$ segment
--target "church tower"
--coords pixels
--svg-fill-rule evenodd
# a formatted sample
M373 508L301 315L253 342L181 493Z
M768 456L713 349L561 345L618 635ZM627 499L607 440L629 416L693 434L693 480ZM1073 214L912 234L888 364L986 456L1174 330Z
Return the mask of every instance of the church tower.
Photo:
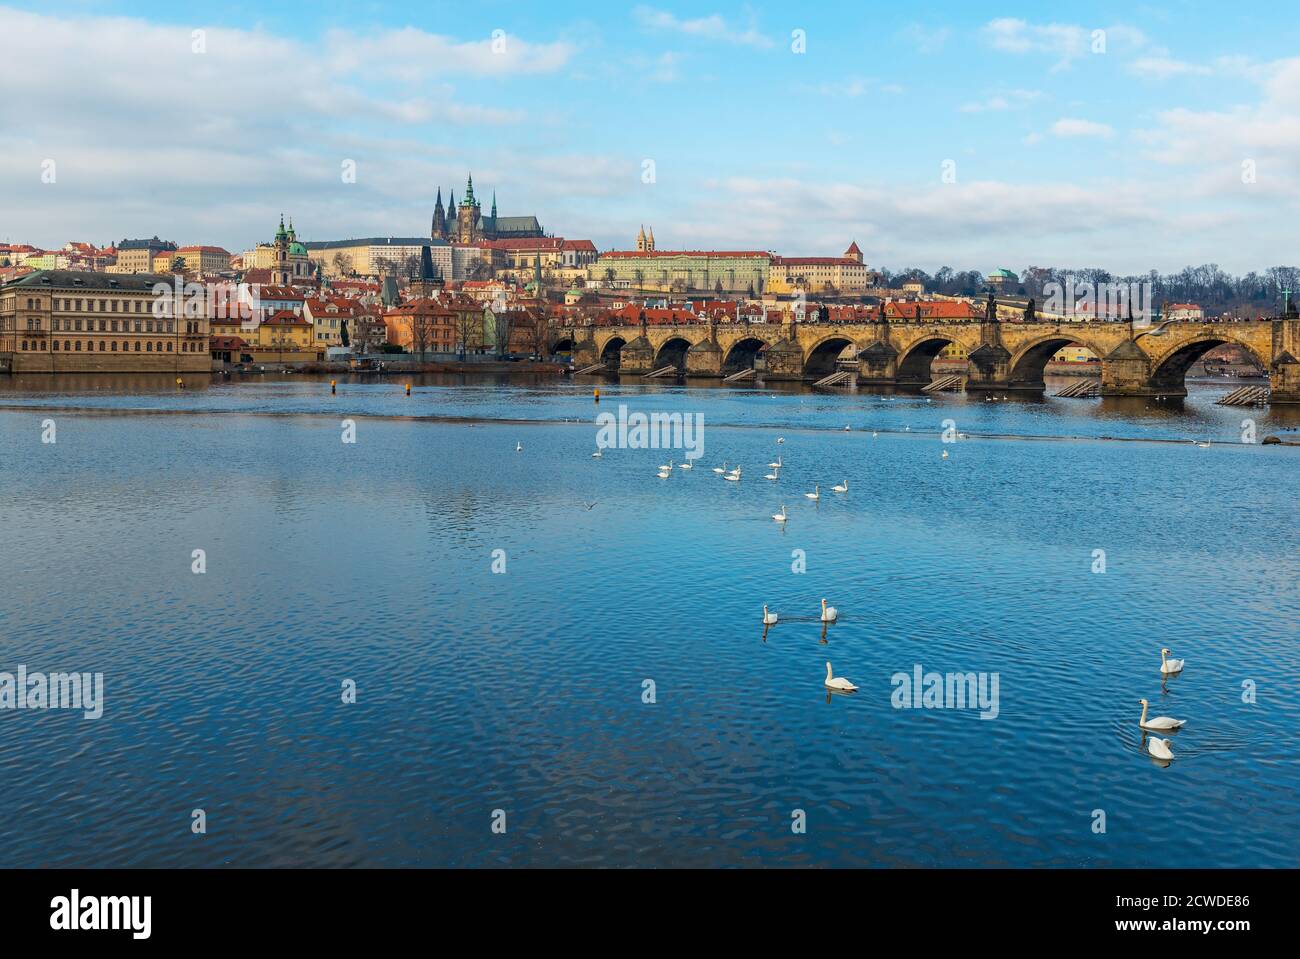
M647 251L652 253L655 249L655 240L652 226L648 232L647 241Z
M438 188L435 208L433 214L430 237L435 240L440 239L446 239L448 230L446 217L441 196L441 189Z
M645 252L647 248L646 243L647 243L644 225L642 225L639 232L636 243L636 250L639 252Z
M271 273L271 286L286 287L290 285L289 245L291 241L290 236L285 227L283 214L282 213L278 230L274 239L274 250L273 267Z
M465 194L457 210L457 242L464 245L472 245L478 240L478 224L481 214L481 206L475 198L473 189L472 174L468 178Z

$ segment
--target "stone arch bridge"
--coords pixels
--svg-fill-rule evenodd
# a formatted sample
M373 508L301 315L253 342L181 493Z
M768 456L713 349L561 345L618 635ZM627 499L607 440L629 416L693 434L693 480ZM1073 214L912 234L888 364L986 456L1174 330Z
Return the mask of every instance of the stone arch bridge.
M852 383L919 387L931 382L930 363L949 344L963 347L969 356L966 389L1043 391L1045 366L1055 352L1068 344L1083 344L1100 357L1103 395L1185 395L1184 375L1193 363L1218 345L1238 344L1270 373L1271 403L1300 403L1300 318L1228 323L1167 322L1159 326L1135 327L1126 322L1006 322L990 319L961 322L894 321L847 324L820 323L570 327L557 329L552 345L555 350L571 349L578 369L602 363L607 370L643 374L672 367L689 377L722 377L752 368L766 380L816 381L838 370L848 371Z

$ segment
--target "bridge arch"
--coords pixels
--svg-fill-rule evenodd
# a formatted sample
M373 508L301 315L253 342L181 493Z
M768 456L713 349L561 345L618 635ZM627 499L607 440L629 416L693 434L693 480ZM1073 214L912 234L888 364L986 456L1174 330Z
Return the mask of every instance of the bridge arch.
M927 384L932 380L931 369L932 362L943 349L951 345L961 345L954 339L936 333L925 335L909 346L899 359L897 365L897 379L900 384Z
M684 336L674 335L666 339L657 350L653 364L655 369L659 369L665 366L672 365L680 371L686 370L686 355L692 344Z
M856 348L854 342L850 337L840 334L832 334L820 340L805 352L804 371L805 376L820 377L825 376L835 371L837 360L846 347L853 347L856 355Z
M724 358L722 369L725 375L752 368L758 356L768 348L769 344L761 338L753 336L746 336L736 341L727 351Z
M1185 376L1188 369L1198 360L1218 346L1230 344L1237 346L1253 357L1262 369L1267 370L1269 366L1268 359L1260 356L1250 344L1234 337L1215 333L1205 333L1179 343L1152 358L1151 366L1151 386L1158 389L1165 389L1174 394L1185 393Z
M1105 351L1091 344L1085 339L1060 333L1053 333L1032 340L1020 347L1010 360L1008 378L1011 384L1017 386L1045 388L1044 376L1045 366L1059 350L1074 343L1086 347L1100 360L1106 355Z
M616 370L620 367L621 351L626 342L622 336L614 335L607 340L601 349L600 360L609 370Z
M572 352L575 346L574 339L570 336L562 336L553 343L549 348L549 354L555 354L565 352Z

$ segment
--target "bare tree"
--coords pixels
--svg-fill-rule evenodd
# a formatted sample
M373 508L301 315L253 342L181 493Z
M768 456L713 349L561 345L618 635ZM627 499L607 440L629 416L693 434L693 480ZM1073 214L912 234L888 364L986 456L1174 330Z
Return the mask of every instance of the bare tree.
M469 350L477 348L482 345L482 315L471 310L460 308L456 308L454 315L454 323L457 336L459 354L462 361Z
M515 322L515 315L513 310L504 309L494 314L493 327L495 351L498 357L502 356L510 352L510 344Z

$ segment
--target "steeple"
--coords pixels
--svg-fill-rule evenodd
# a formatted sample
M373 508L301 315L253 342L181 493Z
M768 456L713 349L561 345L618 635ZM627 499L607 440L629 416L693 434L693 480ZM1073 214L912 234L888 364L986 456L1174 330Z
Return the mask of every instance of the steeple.
M467 185L462 205L467 204L471 206L477 206L474 195L472 179L472 173L467 178Z
M642 223L636 242L636 248L638 252L644 252L646 249L646 237L644 225Z
M655 250L655 241L653 231L653 227L651 227L648 233L647 240L647 248L650 252Z
M447 224L446 217L441 196L441 189L438 187L436 202L431 225L431 239L440 239L445 238L447 231Z
M495 190L493 190L491 213L491 218L493 222L493 226L495 229L495 221L497 217L497 207Z

